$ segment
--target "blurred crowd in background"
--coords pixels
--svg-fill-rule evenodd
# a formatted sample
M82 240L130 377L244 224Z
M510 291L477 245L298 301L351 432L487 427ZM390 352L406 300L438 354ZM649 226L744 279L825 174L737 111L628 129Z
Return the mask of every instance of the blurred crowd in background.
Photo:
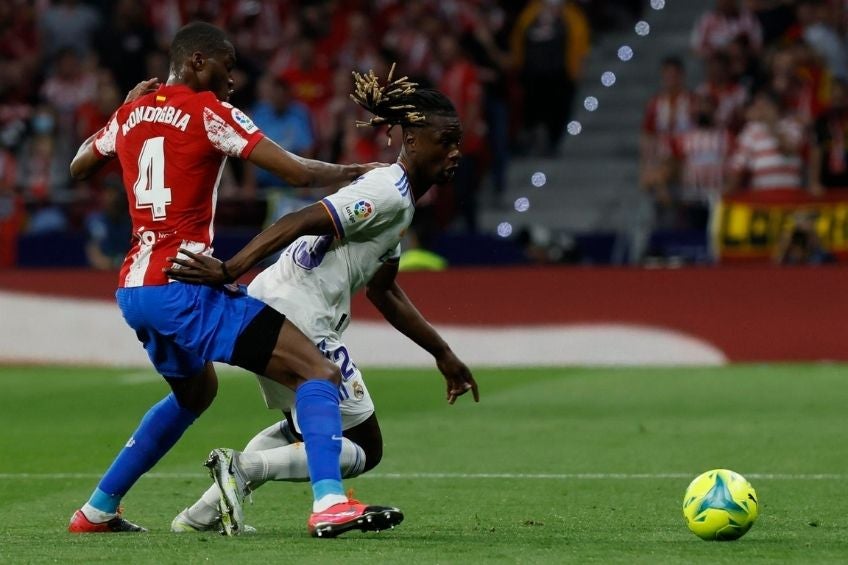
M481 207L502 209L511 160L558 156L588 52L606 33L632 26L648 2L641 0L420 0L87 0L0 0L0 267L18 265L21 239L84 237L86 262L101 269L115 268L128 246L130 229L119 165L114 161L93 179L73 183L67 166L80 143L102 126L137 81L156 76L164 82L168 75L168 46L177 28L199 18L226 28L237 50L236 89L232 102L249 113L270 138L297 154L337 162L395 161L399 145L397 127L390 146L386 131L354 126L365 115L348 98L353 70L386 76L391 65L422 85L439 88L454 101L464 125L463 160L452 185L431 191L418 206L408 247L430 249L443 233L477 234ZM704 13L692 26L690 51L668 55L661 63L661 84L645 109L640 146L640 184L654 202L655 229L705 231L714 203L725 194L780 189L821 197L848 186L848 3L844 0L706 0ZM265 172L231 159L219 188L219 235L234 229L252 233L280 215L321 197L322 193L290 189ZM530 262L574 262L566 244L555 260L541 261L534 227L520 231L515 241ZM777 247L791 253L797 241L813 247L817 239L810 218L798 218L796 231ZM812 247L809 255L829 259Z
M365 118L349 99L351 71L374 72L383 77L395 61L399 72L424 85L439 88L454 101L464 125L463 161L452 187L430 193L416 213L417 244L424 245L443 229L476 231L481 198L488 205L499 205L511 154L549 155L557 152L592 35L636 19L641 1L557 0L502 1L496 0L346 0L91 0L0 0L0 266L15 264L16 240L24 234L87 233L87 261L97 268L115 268L128 245L129 228L119 166L113 161L91 181L71 182L67 165L81 142L100 128L138 81L157 76L163 83L168 77L168 45L175 32L186 23L200 18L226 28L237 51L236 91L231 102L249 113L270 138L297 154L337 162L394 162L399 144L387 145L386 132L354 127L355 120ZM304 201L321 195L286 190L278 179L243 163L230 163L221 184L218 225L255 228Z
M691 53L674 54L661 61L661 86L645 108L641 144L641 186L653 196L659 228L706 230L711 207L722 195L767 190L805 191L816 197L848 187L848 5L845 0L714 0L714 6L697 20L691 33ZM794 233L787 234L777 248L779 262L816 262L830 260L816 245L815 231L809 218L798 219ZM800 242L810 257L796 258Z

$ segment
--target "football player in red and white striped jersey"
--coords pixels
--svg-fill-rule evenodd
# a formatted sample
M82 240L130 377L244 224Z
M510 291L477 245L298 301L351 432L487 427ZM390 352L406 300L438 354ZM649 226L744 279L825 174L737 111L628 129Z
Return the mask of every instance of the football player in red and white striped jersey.
M366 529L386 529L404 518L396 508L358 505L353 512L342 487L339 460L342 436L338 389L342 374L284 315L234 287L193 285L169 279L164 272L170 265L167 258L182 256L180 249L203 256L212 254L214 212L218 182L227 156L242 158L272 172L293 186L325 186L355 179L375 165L334 165L293 156L264 136L247 116L226 102L233 88L234 49L221 29L197 21L182 28L171 43L171 73L166 84L150 92L156 80L140 84L102 130L84 142L70 166L74 178L85 178L109 158L117 157L121 164L133 222L134 244L122 266L116 296L124 318L142 342L154 366L169 384L173 392L150 409L107 471L87 503L72 516L69 532L144 531L121 517L117 506L130 487L174 445L181 435L211 403L218 389L213 360L247 368L294 390L315 495L314 512L368 518ZM215 460L213 472L227 473L226 462ZM316 225L302 225L303 233L315 233ZM233 281L222 262L223 280Z

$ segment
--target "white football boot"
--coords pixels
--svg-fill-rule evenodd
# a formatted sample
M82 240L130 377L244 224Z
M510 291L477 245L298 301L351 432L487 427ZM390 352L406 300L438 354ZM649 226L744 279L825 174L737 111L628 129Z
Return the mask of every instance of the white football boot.
M212 450L205 464L210 471L210 475L220 490L221 496L219 507L221 514L221 522L223 529L223 534L229 536L237 535L244 532L245 528L242 504L245 498L250 492L247 482L242 475L238 463L238 454L234 450L226 448L218 448Z

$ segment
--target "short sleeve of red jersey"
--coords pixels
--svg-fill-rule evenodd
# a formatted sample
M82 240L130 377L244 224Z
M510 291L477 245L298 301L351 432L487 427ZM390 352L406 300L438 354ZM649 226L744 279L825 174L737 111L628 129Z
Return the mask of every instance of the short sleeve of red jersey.
M211 98L203 103L203 124L208 140L215 149L224 155L246 159L258 142L265 136L248 116L240 110L228 103Z
M95 152L102 157L114 157L116 149L116 138L118 130L117 111L112 116L105 127L101 129L94 139L93 147Z

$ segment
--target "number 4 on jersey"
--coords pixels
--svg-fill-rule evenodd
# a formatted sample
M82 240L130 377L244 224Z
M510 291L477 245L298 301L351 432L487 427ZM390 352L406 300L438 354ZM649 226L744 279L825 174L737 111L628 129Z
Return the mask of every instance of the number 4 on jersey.
M166 206L171 203L171 189L164 186L164 170L165 166L164 151L164 137L155 137L146 140L143 145L138 163L139 175L133 187L136 201L136 208L151 208L153 220L160 221L166 219Z

